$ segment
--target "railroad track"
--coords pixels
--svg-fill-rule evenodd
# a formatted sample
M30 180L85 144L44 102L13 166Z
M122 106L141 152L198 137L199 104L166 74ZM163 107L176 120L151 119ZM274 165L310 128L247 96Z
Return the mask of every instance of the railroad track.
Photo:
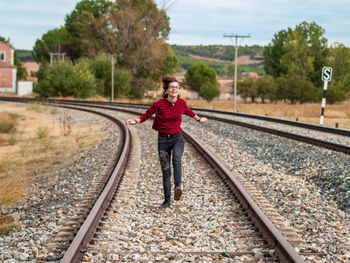
M185 133L186 139L190 141L203 156L205 156L207 162L211 164L227 186L230 191L234 192L237 200L241 203L231 205L239 210L233 212L234 219L239 222L245 220L250 219L251 223L244 222L243 225L248 226L249 232L253 232L253 235L257 235L257 233L261 233L264 238L261 244L268 243L270 244L262 255L273 261L288 262L303 262L303 260L293 247L277 229L277 228L265 214L239 181L225 167L214 155L206 151L200 142ZM106 217L111 210L104 211L109 203L113 206L114 202L112 198L121 180L121 169L115 169L112 174L103 191L96 201L89 214L80 228L65 255L62 262L75 262L81 259L82 254L86 249L87 244L91 241L91 237L96 229L101 231L98 227L104 224L103 220L108 221L108 217ZM212 255L230 257L235 257L244 254L248 255L252 253L248 251L203 251L195 251L192 253L185 250L184 254ZM128 146L124 146L117 167L125 166L127 158ZM129 137L126 130L124 136L127 142ZM256 230L251 230L252 223L254 223ZM227 221L228 225L233 224L235 221ZM162 254L162 251L155 251L154 254ZM64 107L77 108L74 106L64 105ZM85 201L85 205L89 206Z
M350 154L350 130L334 128L295 121L293 121L271 117L233 112L196 108L192 108L196 111L203 112L200 115L209 119L221 122L244 127L291 139L336 151ZM99 105L107 107L115 106L124 110L130 108L132 112L137 107L142 113L148 107L147 105L126 103L113 103L97 101L87 101L75 100L70 103L95 105ZM57 102L66 103L66 100L48 100L52 102Z

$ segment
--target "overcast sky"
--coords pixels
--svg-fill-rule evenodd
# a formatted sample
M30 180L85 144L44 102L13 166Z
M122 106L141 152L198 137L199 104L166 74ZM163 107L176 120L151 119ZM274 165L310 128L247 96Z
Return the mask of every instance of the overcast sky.
M168 42L172 44L187 45L204 45L217 44L232 45L231 39L222 37L225 34L250 35L250 38L240 39L238 43L242 45L268 45L276 33L282 29L293 28L302 21L315 22L326 30L325 36L331 45L337 41L350 47L350 0L335 0L331 1L319 0L216 0L155 0L159 7L165 7L170 18L171 31ZM70 13L74 8L78 0L0 0L0 35L6 38L10 38L13 45L16 49L32 49L36 40L49 30L56 28L64 24L65 15Z

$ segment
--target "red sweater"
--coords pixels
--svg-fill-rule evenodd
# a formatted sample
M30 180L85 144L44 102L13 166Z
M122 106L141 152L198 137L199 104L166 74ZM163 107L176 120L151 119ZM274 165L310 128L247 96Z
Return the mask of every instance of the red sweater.
M146 113L139 117L141 123L147 120L156 112L156 116L152 128L159 132L166 134L173 134L181 132L182 130L180 126L182 121L181 115L185 114L191 117L195 117L195 114L187 105L186 101L182 99L178 98L174 106L168 99L164 98L153 103L150 107L146 112Z

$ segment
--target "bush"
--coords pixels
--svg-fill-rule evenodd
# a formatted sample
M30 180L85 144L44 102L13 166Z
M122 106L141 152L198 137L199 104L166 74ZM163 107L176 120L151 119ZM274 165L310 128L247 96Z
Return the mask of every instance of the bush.
M206 82L201 86L199 95L208 101L208 102L212 100L216 97L220 95L220 90L218 89L218 85L217 85L214 83L208 82Z
M276 101L277 99L277 85L275 81L272 76L268 75L264 75L264 76L258 79L257 80L256 82L258 95L261 99L263 104L265 102L265 98L267 98L271 100L272 101Z
M109 97L111 96L111 63L108 57L104 55L99 55L90 61L90 67L96 79L98 87L97 88L97 93L102 96ZM123 68L119 69L115 68L114 81L114 97L118 97L122 95L128 96L130 92L131 88L129 82L131 75L129 71Z
M16 128L16 120L17 120L19 116L17 114L7 113L9 112L4 112L0 114L0 133L10 133L15 132Z
M277 82L278 86L277 92L277 96L279 99L288 100L292 103L301 102L301 103L308 102L315 102L320 100L321 96L321 90L316 88L312 82L306 79L301 76L296 75L294 76L282 77L278 78Z
M73 65L69 60L64 62L60 62L56 63L51 66L47 64L42 66L39 71L38 78L39 82L34 91L41 96L46 97L61 96L65 97L73 95L73 90L69 87L71 87L70 83L71 77L73 73Z
M346 100L346 96L344 90L343 90L337 86L332 86L334 87L330 87L327 89L326 98L327 102L331 104L335 103L336 102L340 102Z
M253 78L250 77L243 81L237 83L237 89L242 99L246 102L247 97L248 98L251 98L251 102L254 102L258 95L258 92L256 82ZM234 84L235 83L231 84L234 85Z
M86 59L80 59L77 64L73 67L71 76L70 77L69 86L73 91L73 96L77 98L86 98L96 96L97 92L97 82L95 77L91 71L90 68L90 62Z
M85 59L83 60L79 60L75 67L70 61L58 62L52 65L43 65L40 69L38 76L39 82L34 91L41 96L46 97L60 96L64 97L71 96L79 98L85 98L96 94L97 85L96 80L90 69L89 62Z

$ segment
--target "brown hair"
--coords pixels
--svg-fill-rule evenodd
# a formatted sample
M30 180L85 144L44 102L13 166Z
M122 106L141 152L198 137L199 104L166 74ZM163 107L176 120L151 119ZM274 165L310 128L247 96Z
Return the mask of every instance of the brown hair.
M169 84L172 82L178 82L180 84L178 80L173 76L169 75L166 75L162 77L163 91L163 97L166 98L168 97L168 93L167 95L166 91L169 87Z

